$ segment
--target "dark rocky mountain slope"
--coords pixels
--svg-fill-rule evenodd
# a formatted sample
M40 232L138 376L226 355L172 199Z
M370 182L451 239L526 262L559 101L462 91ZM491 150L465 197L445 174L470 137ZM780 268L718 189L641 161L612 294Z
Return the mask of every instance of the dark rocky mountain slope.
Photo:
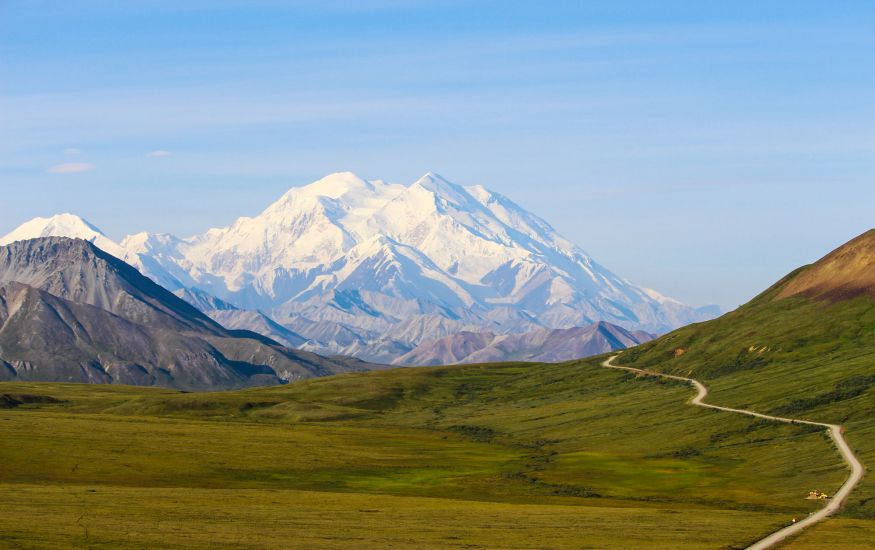
M137 270L84 240L52 237L15 242L0 248L0 379L151 385L191 390L212 390L278 384L285 381L368 369L376 366L341 357L327 358L308 352L289 349L264 336L246 330L228 330L181 299L140 274Z

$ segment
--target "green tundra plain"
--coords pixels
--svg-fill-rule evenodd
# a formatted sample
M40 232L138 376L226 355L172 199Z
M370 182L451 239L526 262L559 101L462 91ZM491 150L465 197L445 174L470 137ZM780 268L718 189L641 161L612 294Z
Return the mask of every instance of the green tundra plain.
M309 380L282 387L215 393L189 393L147 388L7 382L0 389L13 403L0 412L0 497L4 503L0 523L3 545L14 548L93 547L330 547L341 543L391 547L622 548L740 548L817 506L804 498L811 487L831 492L841 484L846 471L822 432L801 426L780 425L688 406L689 386L602 369L595 359L555 365L511 364L401 369Z

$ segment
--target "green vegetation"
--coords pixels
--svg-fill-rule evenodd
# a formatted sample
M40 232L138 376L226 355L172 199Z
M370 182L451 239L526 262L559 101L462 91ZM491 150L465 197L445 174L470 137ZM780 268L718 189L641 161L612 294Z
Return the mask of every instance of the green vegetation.
M825 548L834 548L844 550L869 550L875 546L875 522L865 520L841 518L835 518L811 527L787 544L787 548L795 550L821 550Z
M871 297L865 295L845 300L812 300L799 296L775 300L782 288L804 269L792 274L745 306L717 320L682 328L660 339L638 347L621 355L619 364L689 376L702 380L711 390L709 402L764 412L844 425L846 438L864 464L875 465L875 308ZM838 547L851 548L854 542L875 545L875 477L866 477L852 495L841 517L862 520L831 520L799 538L798 545L836 542ZM840 530L839 525L847 526L847 533Z
M518 504L394 496L274 490L171 488L139 489L111 486L56 486L2 485L3 506L1 547L44 550L69 547L108 548L383 548L600 548L621 547L627 549L669 548L692 549L725 547L725 541L738 539L744 531L768 529L776 517L733 510L688 514L671 509Z
M152 547L170 544L181 546L323 547L338 546L448 547L738 548L818 506L803 498L812 487L833 492L846 474L823 433L806 426L782 425L685 405L692 393L688 385L599 368L601 358L558 365L510 364L392 370L308 380L286 386L217 393L191 393L145 388L34 383L0 383L0 392L16 402L0 411L0 494L0 538L12 547Z

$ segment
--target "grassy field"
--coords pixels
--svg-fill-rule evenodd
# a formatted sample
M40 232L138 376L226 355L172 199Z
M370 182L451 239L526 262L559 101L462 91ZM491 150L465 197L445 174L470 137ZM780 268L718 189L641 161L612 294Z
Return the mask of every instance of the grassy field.
M621 355L619 364L674 373L699 378L711 389L710 402L763 412L845 425L846 438L862 462L870 467L875 464L875 303L867 296L843 301L814 301L799 297L773 300L783 287L781 282L744 307L717 320L683 328L656 341L640 346ZM875 547L875 479L869 474L853 494L839 520L832 520L799 538L790 547L806 548L832 544L840 548Z
M4 500L3 545L14 548L67 548L71 546L98 548L335 548L339 546L362 548L386 547L401 548L722 548L728 540L739 540L750 528L767 529L776 517L740 511L695 510L688 514L672 508L628 508L494 503L448 499L262 489L149 489L108 486L78 486L74 487L16 485L0 486Z
M113 386L0 383L0 392L23 404L0 410L0 541L9 547L242 547L329 547L333 546L565 548L738 548L817 506L803 498L811 488L832 491L840 485L846 471L822 432L800 426L780 425L685 405L692 392L687 386L600 368L598 358L558 365L511 364L393 370L309 380L287 386L220 393L181 393L167 390Z

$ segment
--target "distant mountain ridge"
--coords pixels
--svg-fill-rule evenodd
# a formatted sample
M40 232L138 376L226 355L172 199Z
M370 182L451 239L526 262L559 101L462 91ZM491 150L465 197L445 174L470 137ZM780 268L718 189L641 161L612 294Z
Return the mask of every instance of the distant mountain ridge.
M23 238L68 232L102 246L171 291L197 289L243 310L258 310L287 329L305 338L304 348L321 353L355 353L364 359L384 361L410 351L422 342L465 331L507 334L583 326L603 320L631 330L660 332L715 316L714 308L693 308L616 276L554 230L547 222L528 212L505 197L479 186L458 186L435 174L427 174L409 186L364 180L351 173L338 173L290 191L255 217L242 217L229 226L184 239L164 234L139 233L114 244L91 224L67 215L30 221L0 240L0 244Z
M241 309L198 289L178 289L172 293L184 300L227 329L250 330L268 337L290 348L299 348L307 342L306 338L279 324L263 313L259 311Z
M83 239L46 237L14 242L0 248L0 379L153 385L190 390L210 390L276 384L289 380L376 368L340 358L327 359L311 353L288 349L269 339L246 330L228 330L123 262Z
M599 322L585 327L575 327L567 329L543 329L521 334L506 334L463 332L436 340L424 342L406 354L392 362L397 365L439 365L511 361L560 362L628 348L652 340L654 335L641 331L632 332L606 322Z

